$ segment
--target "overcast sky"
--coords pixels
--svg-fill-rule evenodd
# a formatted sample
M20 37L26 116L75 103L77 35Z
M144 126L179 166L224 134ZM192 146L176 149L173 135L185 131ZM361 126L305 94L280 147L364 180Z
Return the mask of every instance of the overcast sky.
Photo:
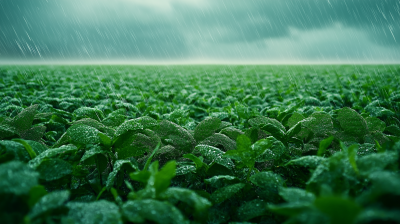
M147 61L210 61L280 63L293 62L400 62L400 0L0 0L0 60L17 60L61 61L76 60L84 61L97 60L120 60L136 62Z

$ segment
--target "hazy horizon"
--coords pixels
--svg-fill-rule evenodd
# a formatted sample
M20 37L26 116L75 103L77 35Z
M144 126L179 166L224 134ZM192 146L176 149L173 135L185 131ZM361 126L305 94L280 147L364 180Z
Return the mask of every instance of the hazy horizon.
M40 0L33 1L17 0L0 0L0 64L174 64L396 64L400 62L400 1L382 0L306 0L302 1L288 0L273 1L269 0L242 1L238 0L195 0L191 1L179 0L118 0L114 1L100 0L60 0L56 1Z

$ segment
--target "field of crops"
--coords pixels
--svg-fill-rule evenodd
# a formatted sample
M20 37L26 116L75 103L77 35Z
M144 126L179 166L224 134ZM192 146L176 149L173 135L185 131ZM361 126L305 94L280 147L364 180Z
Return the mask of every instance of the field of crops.
M80 224L145 223L327 223L337 224L358 223L400 223L400 65L382 65L244 66L191 66L126 66L0 66L0 223L76 223Z

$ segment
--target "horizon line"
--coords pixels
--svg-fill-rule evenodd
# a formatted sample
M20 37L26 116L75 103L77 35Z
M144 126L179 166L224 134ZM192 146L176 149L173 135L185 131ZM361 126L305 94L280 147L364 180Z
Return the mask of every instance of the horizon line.
M174 60L169 61L151 60L142 60L138 61L126 60L89 60L84 62L76 60L0 60L0 65L400 65L400 61L376 61L354 60L355 61L342 60L310 61L311 60L301 61L266 61L232 60Z

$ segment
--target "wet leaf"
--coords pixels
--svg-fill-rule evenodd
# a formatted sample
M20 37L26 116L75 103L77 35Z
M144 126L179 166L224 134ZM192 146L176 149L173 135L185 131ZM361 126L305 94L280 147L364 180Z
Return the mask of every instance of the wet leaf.
M232 169L234 166L233 167L233 163L230 159L223 157L224 153L224 152L217 148L211 146L205 145L197 145L194 152L198 152L203 156L209 160L212 162L210 163L217 163L228 168L228 169Z
M99 200L99 201L83 203L84 202L70 202L66 204L69 209L68 215L62 218L62 223L89 224L108 224L112 223L117 224L122 224L121 215L120 215L118 206L111 202L103 200Z
M217 176L213 176L212 178L206 179L204 181L205 183L210 185L212 187L216 188L220 188L224 187L228 185L236 184L237 183L241 181L236 177L227 175L219 175Z
M122 207L122 215L128 220L132 222L137 222L141 223L146 221L146 220L161 224L174 224L174 223L178 224L189 223L184 217L180 211L176 208L167 202L163 202L150 199L140 200L130 201L126 202Z
M77 124L79 125L74 125L69 128L66 133L67 133L70 138L71 142L77 144L84 144L82 145L100 143L100 137L98 136L99 130L89 126L81 124Z
M38 165L36 169L40 174L40 178L45 180L46 181L51 181L59 179L63 177L72 173L72 165L65 161L61 159L56 158L52 159L46 158L41 161L40 165Z
M231 185L218 189L211 194L211 198L213 202L217 204L222 202L230 198L242 189L245 185L246 184L240 183Z
M322 162L326 160L327 159L322 157L316 156L303 156L303 157L289 161L286 165L286 166L293 165L298 166L302 166L311 169L315 169Z
M221 120L219 118L215 117L210 117L205 119L197 125L194 131L194 136L193 136L197 142L203 141L205 139L213 134L219 128L221 124Z
M256 199L251 201L245 202L238 208L237 213L237 217L242 221L246 221L254 218L259 216L266 215L268 212L267 206L268 204L266 201L258 199Z
M345 132L349 134L357 137L361 137L367 134L368 133L367 124L367 123L362 116L360 116L357 112L350 108L345 107L340 110L339 110L337 119L339 120L341 126L345 131Z
M113 170L109 175L106 184L106 188L109 189L113 186L118 173L119 172L123 170L127 170L127 172L129 172L138 171L139 169L128 160L116 160L113 166Z
M38 185L38 180L39 174L31 169L26 165L21 162L17 161L11 161L11 162L0 164L0 194L4 194L27 195L32 187Z
M59 208L64 205L67 200L68 200L70 196L70 192L66 190L62 191L55 191L43 196L34 206L30 212L28 216L32 219L36 217L50 212L55 209Z

